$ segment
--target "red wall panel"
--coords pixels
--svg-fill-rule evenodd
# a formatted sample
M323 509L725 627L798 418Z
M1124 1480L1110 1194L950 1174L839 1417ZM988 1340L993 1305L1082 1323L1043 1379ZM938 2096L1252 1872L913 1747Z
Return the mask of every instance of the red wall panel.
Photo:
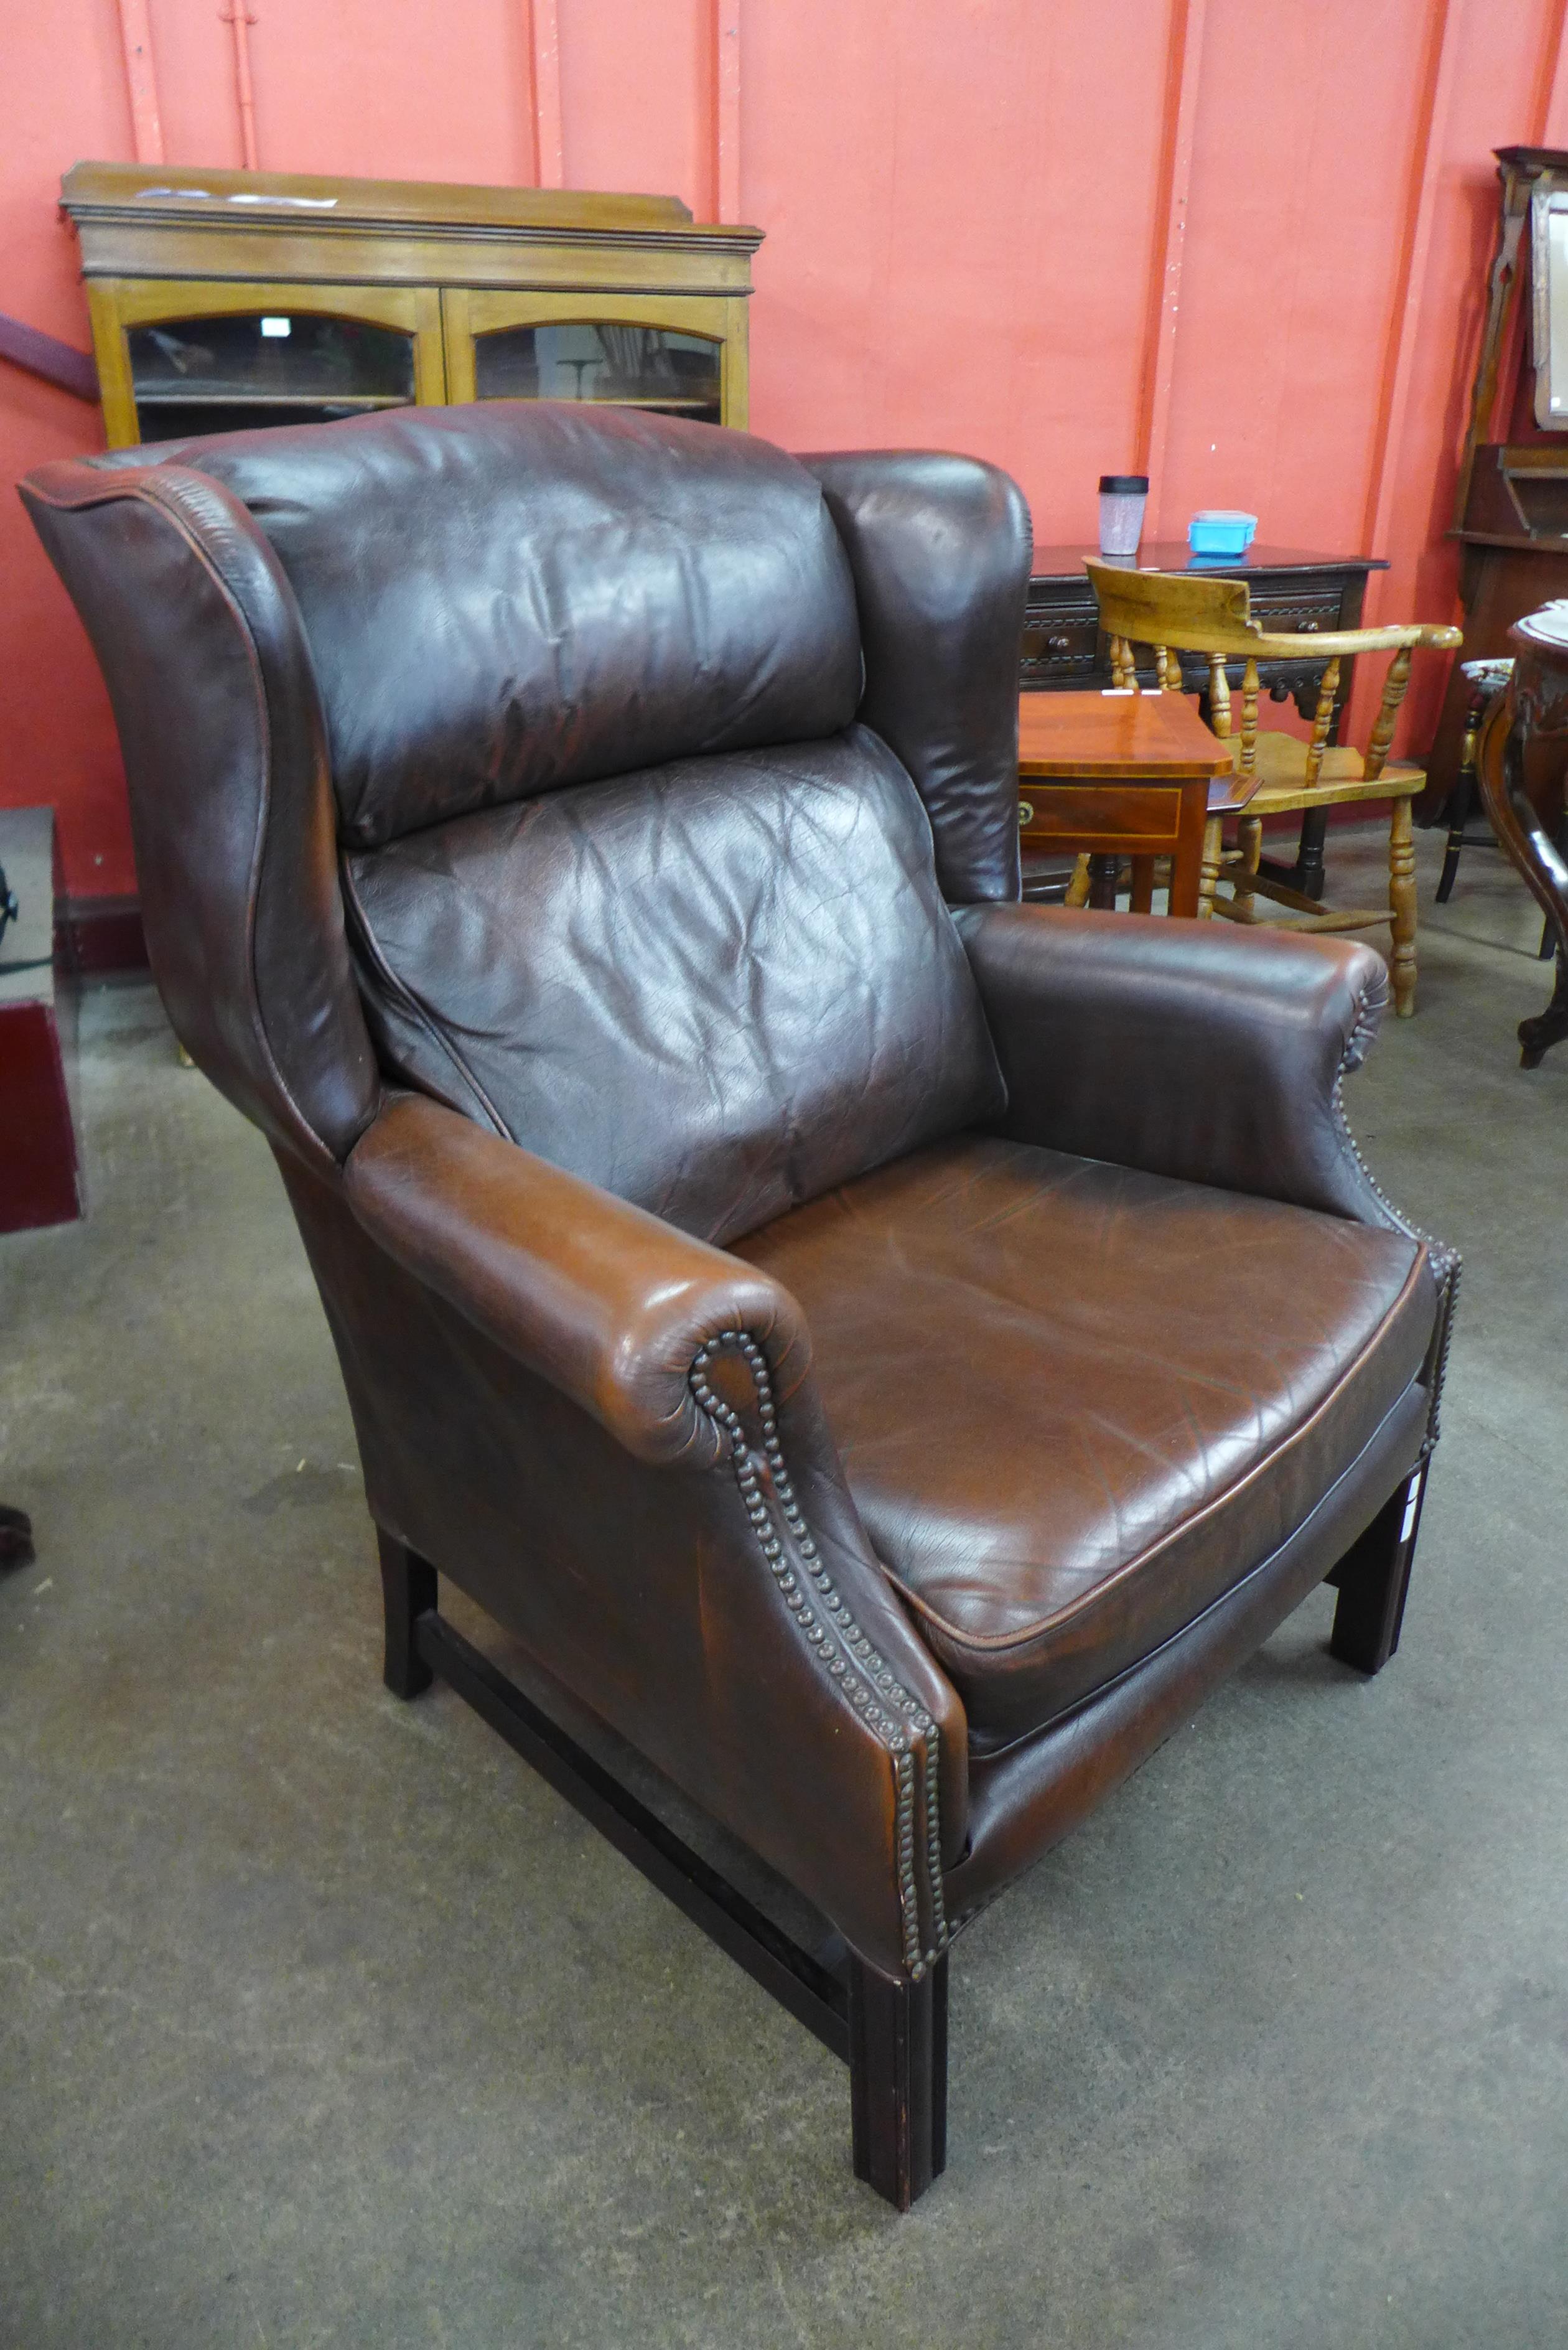
M710 218L721 205L764 228L753 320L753 427L790 446L945 445L992 457L1023 483L1043 542L1091 535L1098 472L1129 466L1152 430L1161 526L1175 535L1198 504L1252 507L1268 540L1358 550L1376 524L1394 568L1376 594L1385 616L1451 617L1458 567L1447 531L1493 209L1492 145L1568 132L1562 0L1319 0L1304 10L1227 0L249 0L257 142L263 167L527 183L553 147L553 75L534 92L535 45L559 57L559 141L567 185L671 190ZM136 151L117 0L0 0L0 74L13 98L0 164L6 309L86 347L74 244L54 208L59 172L78 157ZM134 887L112 732L86 646L14 500L0 503L0 801L56 803L71 890L116 893ZM232 165L241 155L231 32L213 0L149 0L153 78L169 161ZM0 463L10 478L47 455L99 445L94 413L0 364ZM1435 671L1413 684L1407 733L1417 751L1442 682Z

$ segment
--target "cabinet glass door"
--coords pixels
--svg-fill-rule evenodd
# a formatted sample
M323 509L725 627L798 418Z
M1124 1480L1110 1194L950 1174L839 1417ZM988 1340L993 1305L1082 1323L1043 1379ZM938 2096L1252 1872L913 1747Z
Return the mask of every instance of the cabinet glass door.
M439 295L432 289L337 289L319 286L186 284L122 288L115 347L119 381L105 387L105 412L120 420L114 446L283 424L325 422L392 407L443 400L444 376L439 334Z
M442 294L448 398L454 402L509 399L566 400L588 406L619 406L743 428L746 415L745 320L743 297L566 294L447 287Z
M478 400L537 398L632 407L681 415L713 423L720 422L722 342L717 338L639 325L583 320L514 327L481 333L474 338L475 388Z
M216 317L174 318L129 331L132 381L142 442L283 422L321 421L414 401L413 338L397 329L357 320L300 315L286 311Z

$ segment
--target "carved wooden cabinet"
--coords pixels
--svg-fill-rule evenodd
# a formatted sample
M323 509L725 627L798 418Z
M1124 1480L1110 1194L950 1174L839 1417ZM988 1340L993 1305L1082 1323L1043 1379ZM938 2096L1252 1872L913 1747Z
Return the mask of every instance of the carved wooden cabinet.
M1380 559L1337 556L1257 546L1233 562L1192 557L1184 541L1145 545L1137 558L1138 567L1246 580L1252 616L1269 632L1349 629L1360 625L1367 574L1388 567ZM1102 560L1093 547L1035 546L1019 676L1023 690L1077 690L1111 685L1110 660L1092 591L1083 567L1085 557ZM1276 701L1293 699L1310 723L1324 663L1295 662L1262 663L1259 675ZM1200 692L1207 687L1207 657L1184 656L1184 682L1187 691ZM1352 675L1342 675L1335 716L1348 699ZM1151 664L1139 681L1156 683ZM1239 684L1241 664L1232 664Z
M273 423L328 421L384 407L501 398L547 398L641 408L744 428L747 419L747 302L758 230L696 224L676 198L329 179L83 163L66 175L61 199L79 234L109 444L112 447Z

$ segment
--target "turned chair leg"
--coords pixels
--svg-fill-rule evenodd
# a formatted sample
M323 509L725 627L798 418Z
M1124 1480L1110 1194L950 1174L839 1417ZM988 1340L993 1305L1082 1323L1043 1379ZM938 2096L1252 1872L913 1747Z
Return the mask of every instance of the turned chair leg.
M1090 861L1086 852L1076 855L1074 872L1069 883L1064 902L1067 907L1076 909L1089 905L1091 884Z
M1392 916L1391 974L1397 1017L1412 1017L1416 1008L1417 962L1417 896L1410 797L1403 795L1394 801L1391 822L1389 901Z
M892 1981L851 1953L849 2017L854 2173L900 2210L908 2210L945 2167L948 2035L948 1962L945 1953L931 1965L919 1982Z
M417 1651L414 1628L419 1616L435 1611L437 1605L437 1572L428 1562L379 1528L378 1538L385 1613L385 1685L397 1696L409 1700L428 1689L435 1676Z
M1428 1465L1425 1461L1401 1484L1328 1579L1338 1587L1338 1596L1330 1646L1334 1658L1370 1676L1378 1672L1397 1648L1411 1567L1418 1531Z

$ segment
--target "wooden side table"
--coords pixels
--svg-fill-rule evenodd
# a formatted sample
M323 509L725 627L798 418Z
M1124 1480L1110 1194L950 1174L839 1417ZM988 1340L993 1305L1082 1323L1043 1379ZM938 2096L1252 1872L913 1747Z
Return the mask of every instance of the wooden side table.
M1179 693L1108 692L1023 693L1020 698L1020 840L1026 848L1084 851L1112 863L1109 876L1100 870L1092 901L1115 905L1115 859L1130 856L1133 865L1132 910L1151 910L1156 858L1172 858L1168 912L1194 918L1211 905L1217 869L1206 869L1203 847L1210 817L1245 801L1250 786L1233 774L1231 747L1217 739Z

